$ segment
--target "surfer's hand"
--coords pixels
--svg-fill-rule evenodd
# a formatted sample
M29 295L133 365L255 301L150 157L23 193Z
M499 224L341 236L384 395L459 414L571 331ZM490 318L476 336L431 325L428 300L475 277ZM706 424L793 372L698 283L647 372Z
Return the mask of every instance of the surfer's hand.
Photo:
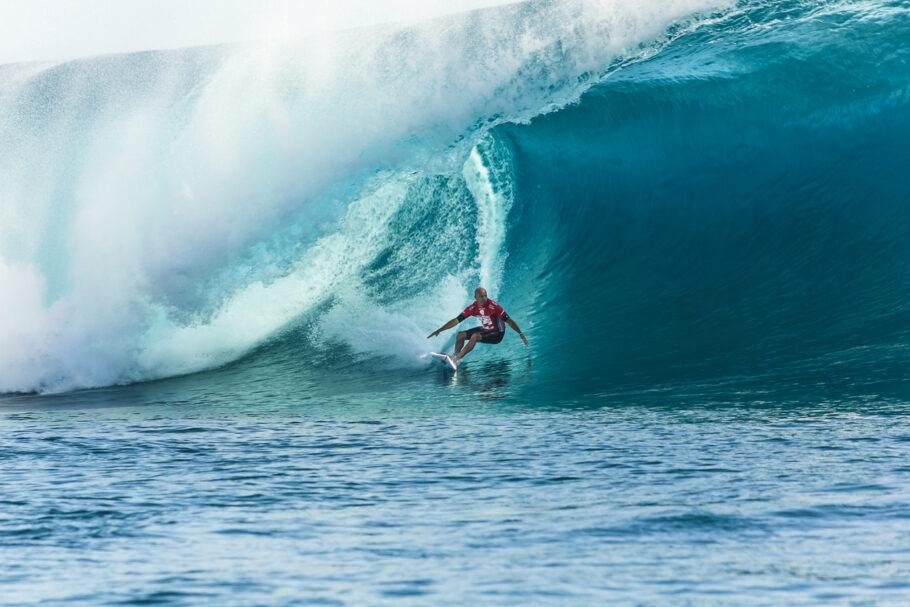
M521 333L519 335L523 342L524 342L525 346L529 346L529 343L525 336Z
M438 335L439 334L439 330L435 331L428 336L427 339L429 339Z

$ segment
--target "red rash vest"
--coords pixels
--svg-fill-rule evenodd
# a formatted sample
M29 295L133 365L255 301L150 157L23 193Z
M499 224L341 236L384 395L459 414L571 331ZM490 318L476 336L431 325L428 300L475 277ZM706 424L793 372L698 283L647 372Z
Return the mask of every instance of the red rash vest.
M489 333L495 331L500 332L504 331L505 327L504 321L508 319L508 315L505 311L498 303L493 300L488 298L486 306L480 306L476 301L467 307L458 317L459 322L470 316L475 316L479 317L484 331Z

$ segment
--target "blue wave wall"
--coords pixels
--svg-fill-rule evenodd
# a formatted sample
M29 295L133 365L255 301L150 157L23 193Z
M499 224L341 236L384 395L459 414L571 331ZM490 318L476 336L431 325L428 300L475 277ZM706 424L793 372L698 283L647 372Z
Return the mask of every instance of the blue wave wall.
M796 3L770 3L747 7L727 20L677 40L655 58L626 67L586 93L578 104L523 125L504 125L497 130L514 148L518 211L510 228L509 255L518 276L507 282L511 296L534 290L533 314L543 334L549 366L558 368L566 384L597 392L623 381L676 381L776 374L818 383L900 380L905 362L910 302L910 173L906 170L910 137L910 73L907 48L910 20L906 3L848 3L809 7Z
M54 66L8 66L0 70L6 151L0 153L5 224L0 230L0 299L7 311L0 391L61 390L168 377L230 364L264 376L303 366L353 373L419 371L429 332L459 311L482 282L526 329L539 388L573 396L602 394L618 386L787 374L793 382L900 380L907 335L910 179L907 174L910 12L907 2L679 2L531 2L418 26L273 47L237 47L107 58ZM479 361L522 359L529 353L514 338L471 355Z

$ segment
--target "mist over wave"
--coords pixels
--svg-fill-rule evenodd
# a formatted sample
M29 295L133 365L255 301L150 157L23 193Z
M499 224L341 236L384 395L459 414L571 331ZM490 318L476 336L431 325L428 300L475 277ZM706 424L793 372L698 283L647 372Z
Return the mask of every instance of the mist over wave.
M553 390L595 395L627 377L658 381L842 364L853 357L871 368L893 359L907 333L908 183L900 167L909 136L906 2L603 2L528 2L405 27L374 28L292 42L128 55L53 65L6 66L0 74L0 176L0 309L0 391L57 391L159 378L217 367L257 350L257 364L367 359L374 368L419 368L431 331L463 308L475 284L483 283L532 336L535 365ZM517 356L521 346L506 339L494 356Z

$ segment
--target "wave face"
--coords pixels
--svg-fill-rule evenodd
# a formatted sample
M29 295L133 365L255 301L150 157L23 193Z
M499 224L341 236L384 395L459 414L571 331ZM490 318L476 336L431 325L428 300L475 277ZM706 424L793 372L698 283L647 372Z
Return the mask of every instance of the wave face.
M534 260L509 287L510 291L535 290L532 306L552 345L546 366L559 367L566 384L596 391L624 380L675 382L753 375L763 382L866 383L902 379L910 315L910 173L905 169L910 132L910 68L905 41L910 34L910 4L885 2L789 3L748 4L718 23L681 38L653 58L622 69L586 93L577 105L539 118L524 126L506 125L499 130L514 148L518 206L510 231L510 259Z
M574 396L602 394L623 382L650 383L799 371L880 375L884 366L905 364L910 252L910 180L903 169L910 132L907 50L910 22L906 2L613 2L533 2L482 11L406 28L380 28L279 45L243 46L121 56L47 66L19 65L0 68L0 161L0 310L0 391L59 391L181 375L233 363L261 375L299 365L350 373L420 369L429 332L466 306L475 285L482 282L532 339L537 388ZM514 358L525 353L514 337L476 359Z

